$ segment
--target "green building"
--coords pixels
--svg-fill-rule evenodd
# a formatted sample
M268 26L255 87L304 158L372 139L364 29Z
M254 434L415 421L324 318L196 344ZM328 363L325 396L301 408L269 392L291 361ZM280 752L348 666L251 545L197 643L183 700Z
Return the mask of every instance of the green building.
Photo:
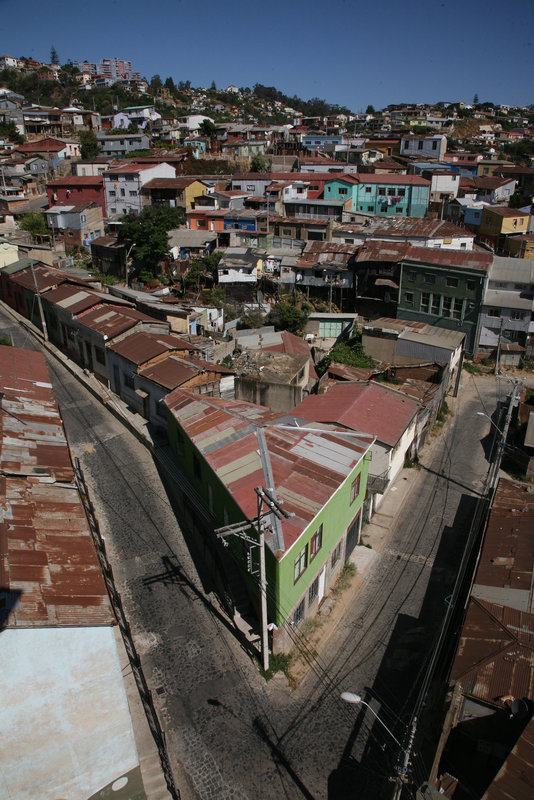
M474 356L478 345L481 306L489 269L493 256L489 253L417 247L411 247L401 263L397 315L399 319L419 321L439 327L465 332L465 352Z
M268 619L276 627L273 637L273 651L290 649L292 629L314 614L359 540L362 516L362 507L366 492L369 452L375 437L334 426L299 420L250 403L209 398L178 389L163 400L168 410L169 441L198 497L212 516L213 526L211 531L197 524L198 542L209 564L217 564L217 542L213 529L251 520L250 528L245 525L247 537L256 540L257 487L266 488L290 517L280 519L269 513L265 543ZM241 582L246 588L251 611L259 619L258 548L236 535L227 538L231 555L241 574Z

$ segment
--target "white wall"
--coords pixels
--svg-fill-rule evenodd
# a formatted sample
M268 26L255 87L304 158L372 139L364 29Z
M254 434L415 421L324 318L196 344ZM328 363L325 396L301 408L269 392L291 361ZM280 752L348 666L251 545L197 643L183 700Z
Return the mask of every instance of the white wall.
M111 627L9 629L2 631L2 658L4 667L0 690L0 728L4 733L0 742L0 796L14 800L56 800L60 798L84 800L127 772L136 768L139 763L114 635Z

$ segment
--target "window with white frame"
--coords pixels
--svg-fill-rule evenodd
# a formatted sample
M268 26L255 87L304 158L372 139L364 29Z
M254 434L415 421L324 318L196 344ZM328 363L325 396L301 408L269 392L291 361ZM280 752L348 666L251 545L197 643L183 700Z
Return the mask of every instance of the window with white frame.
M294 582L296 583L301 576L304 572L307 567L308 561L308 544L306 544L298 554L295 559L294 566Z

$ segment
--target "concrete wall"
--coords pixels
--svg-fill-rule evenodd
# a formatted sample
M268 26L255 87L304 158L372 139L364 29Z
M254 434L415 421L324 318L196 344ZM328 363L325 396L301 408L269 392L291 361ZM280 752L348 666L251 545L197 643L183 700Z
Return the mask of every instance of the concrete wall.
M235 399L242 400L269 407L272 411L279 412L290 412L303 400L303 390L300 385L280 384L269 383L258 381L252 377L236 376L235 381Z
M1 779L0 795L14 800L55 800L59 798L84 800L108 786L101 798L114 796L109 784L138 767L138 759L113 631L110 626L75 628L9 629L2 631L3 678L0 687L0 727L5 732L0 745Z

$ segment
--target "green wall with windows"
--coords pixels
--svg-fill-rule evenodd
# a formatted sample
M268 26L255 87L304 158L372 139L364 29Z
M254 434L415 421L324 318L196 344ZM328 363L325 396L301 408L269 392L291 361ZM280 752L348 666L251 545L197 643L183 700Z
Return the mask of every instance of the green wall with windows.
M342 537L361 511L366 492L369 456L366 456L355 468L290 549L283 556L278 564L276 593L278 609L283 612L280 616L281 621L287 617L307 591L326 563ZM295 581L295 562L303 549L307 547L307 565ZM313 536L322 525L322 544L317 553L311 558L311 544ZM359 489L351 503L351 497L353 483Z
M462 331L466 334L465 349L468 354L473 354L476 348L479 331L480 311L486 278L486 273L482 270L476 270L450 266L428 265L407 260L401 263L397 318L424 322L448 329Z
M266 545L266 565L268 589L268 620L280 626L291 613L301 597L306 593L337 545L361 510L366 492L369 456L367 455L356 467L291 548L279 561ZM215 518L217 527L243 521L243 513L228 490L193 444L172 414L168 414L168 428L169 442L189 480ZM247 548L244 542L235 535L227 539L231 551L240 567L247 584L251 601L259 617L259 598L257 577L251 577L247 571L246 556ZM295 558L306 546L307 550L306 566L295 581ZM322 542L312 559L311 554L311 540L322 524ZM258 568L257 548L253 548L253 567Z

